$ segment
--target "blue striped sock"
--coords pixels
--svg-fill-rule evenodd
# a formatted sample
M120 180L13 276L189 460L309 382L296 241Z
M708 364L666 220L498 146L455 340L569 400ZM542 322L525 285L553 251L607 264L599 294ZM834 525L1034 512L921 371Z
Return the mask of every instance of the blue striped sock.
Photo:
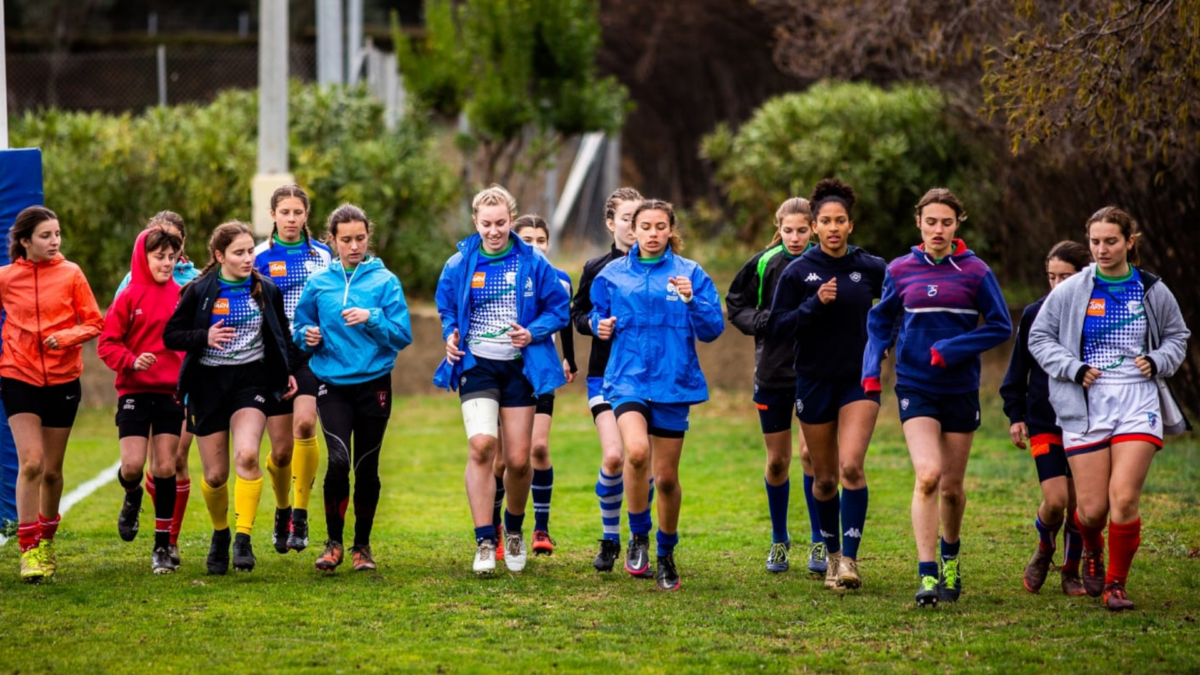
M661 557L673 554L674 549L678 543L679 539L678 532L674 533L668 534L659 529L656 534L657 544L657 555Z
M499 528L502 523L501 515L506 493L504 482L502 477L495 477L495 482L496 488L493 512L493 526Z
M815 544L823 542L823 538L821 535L820 521L818 516L817 503L813 495L814 476L804 475L803 480L804 494L810 522L811 534L811 543Z
M652 524L649 507L644 511L639 513L629 512L629 523L631 535L648 535L652 527Z
M550 515L550 507L554 477L553 466L543 470L534 470L531 490L535 517L535 531L548 531L548 523Z
M1053 553L1056 548L1056 540L1059 528L1051 528L1045 525L1038 515L1035 519L1035 527L1039 535L1040 543L1040 547L1044 552Z
M621 474L610 476L600 471L595 488L595 492L599 500L603 531L603 538L620 543L620 525L623 496L623 479Z
M843 555L852 559L857 559L857 552L862 539L869 498L868 488L865 486L859 490L843 488L841 495L841 507Z
M786 480L782 485L773 486L764 478L772 527L772 543L785 543L791 540L788 531L788 511L790 496L790 480Z

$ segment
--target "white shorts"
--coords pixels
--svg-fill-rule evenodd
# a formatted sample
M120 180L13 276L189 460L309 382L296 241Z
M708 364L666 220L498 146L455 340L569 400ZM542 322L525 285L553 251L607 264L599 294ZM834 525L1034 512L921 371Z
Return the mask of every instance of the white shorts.
M1162 447L1162 421L1157 387L1151 379L1144 382L1124 384L1109 384L1095 383L1087 390L1089 429L1084 434L1063 432L1064 451L1068 456L1106 449L1117 443L1136 441L1148 442L1158 448Z

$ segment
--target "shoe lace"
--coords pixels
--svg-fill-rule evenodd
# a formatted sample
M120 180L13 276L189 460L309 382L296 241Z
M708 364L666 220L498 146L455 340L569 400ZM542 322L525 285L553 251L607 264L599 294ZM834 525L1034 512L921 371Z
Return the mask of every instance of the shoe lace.
M788 553L785 543L778 542L772 544L769 554L768 563L782 563L787 561Z
M959 576L959 560L956 558L943 561L943 576L947 587L954 587L957 585Z
M1086 576L1099 576L1099 566L1101 561L1101 557L1098 552L1085 551L1082 557L1082 561L1084 566Z
M937 587L938 582L936 578L932 576L925 576L921 578L921 587L923 591L935 591Z
M827 562L827 550L825 545L822 541L817 543L813 544L810 550L810 558L820 562Z

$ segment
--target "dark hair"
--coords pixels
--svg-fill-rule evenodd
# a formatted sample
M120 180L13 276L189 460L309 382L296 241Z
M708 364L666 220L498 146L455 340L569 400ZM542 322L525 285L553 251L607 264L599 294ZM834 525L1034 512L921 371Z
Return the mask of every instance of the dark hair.
M669 237L668 242L669 246L676 253L683 251L683 241L676 228L676 217L672 204L663 200L655 199L645 199L640 204L633 214L633 220L636 224L637 217L643 212L657 210L665 212L668 216L670 226L674 231Z
M1140 227L1130 214L1117 206L1107 206L1094 213L1088 220L1085 227L1085 235L1090 237L1090 226L1096 223L1105 223L1118 226L1122 234L1129 244L1127 260L1131 265L1137 266L1139 262L1139 257L1136 245L1141 236Z
M361 208L353 204L347 203L343 203L332 212L327 221L327 226L328 236L331 243L336 238L338 225L357 221L364 223L367 233L370 234L372 227L372 223Z
M613 220L616 214L616 210L620 203L627 201L642 201L643 197L637 190L631 187L621 187L614 191L607 200L605 206L605 221Z
M778 208L775 214L775 231L769 247L774 246L782 241L782 235L779 229L784 218L791 215L803 215L811 224L813 213L810 207L810 201L800 197L793 197L784 201Z
M966 221L968 216L962 203L957 196L952 193L949 189L938 187L929 189L915 206L915 215L920 218L923 208L931 204L941 204L947 206L953 210L959 223Z
M186 239L186 227L183 219L178 213L168 210L163 210L153 215L147 223L146 229L168 225L177 229L180 234L181 244L175 248L181 260L186 260L186 252L184 251L182 242ZM149 251L158 249L146 249Z
M316 257L317 253L310 244L311 236L307 222L307 215L310 210L310 200L305 190L296 184L289 184L277 188L273 193L270 200L270 206L272 214L276 210L278 203L283 199L292 197L300 199L304 206L306 218L302 228L303 240L309 254ZM268 245L273 247L275 237L278 232L278 225L273 221L272 235Z
M202 275L212 273L221 265L216 255L218 251L223 255L232 242L242 235L250 235L253 241L253 232L249 225L237 220L224 223L216 227L211 234L208 245L210 259L201 272ZM251 295L263 308L264 302L262 296L262 275L255 269L251 270Z
M10 240L9 248L10 254L10 261L15 261L19 258L26 258L26 250L19 240L31 237L38 226L46 221L58 219L57 215L45 206L35 205L23 209L17 216L10 230L9 236Z
M831 202L840 204L845 208L847 215L851 216L852 209L856 202L856 196L854 191L850 186L835 178L827 178L817 182L809 199L812 219L816 219L824 205Z
M177 253L181 251L183 244L183 240L181 237L169 232L162 228L157 226L152 228L143 241L144 250L147 254L164 248L168 248Z
M1047 264L1055 258L1075 267L1077 272L1083 269L1093 261L1089 248L1083 244L1075 241L1065 240L1054 245L1046 257Z
M517 218L514 222L511 230L518 233L522 230L528 228L535 228L544 231L549 236L550 232L548 224L543 217L535 213L536 214L525 214Z

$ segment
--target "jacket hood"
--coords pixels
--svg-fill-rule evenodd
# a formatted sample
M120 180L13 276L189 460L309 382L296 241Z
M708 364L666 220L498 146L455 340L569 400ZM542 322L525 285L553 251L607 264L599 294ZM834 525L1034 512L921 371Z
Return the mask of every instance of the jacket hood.
M176 274L185 273L190 273L195 272L196 268L193 262L183 258L176 261L174 269Z
M172 275L167 281L161 284L155 281L149 265L148 255L145 249L145 240L153 230L144 230L137 236L131 255L131 271L130 286L138 286L156 290L152 292L157 296L159 292L166 303L173 307L178 298L179 288Z
M956 238L952 240L953 248L950 254L943 259L952 263L964 260L971 257L975 257L974 252L967 248L965 242L961 239ZM914 256L927 262L931 265L937 264L933 257L926 252L924 243L912 247L912 252Z

